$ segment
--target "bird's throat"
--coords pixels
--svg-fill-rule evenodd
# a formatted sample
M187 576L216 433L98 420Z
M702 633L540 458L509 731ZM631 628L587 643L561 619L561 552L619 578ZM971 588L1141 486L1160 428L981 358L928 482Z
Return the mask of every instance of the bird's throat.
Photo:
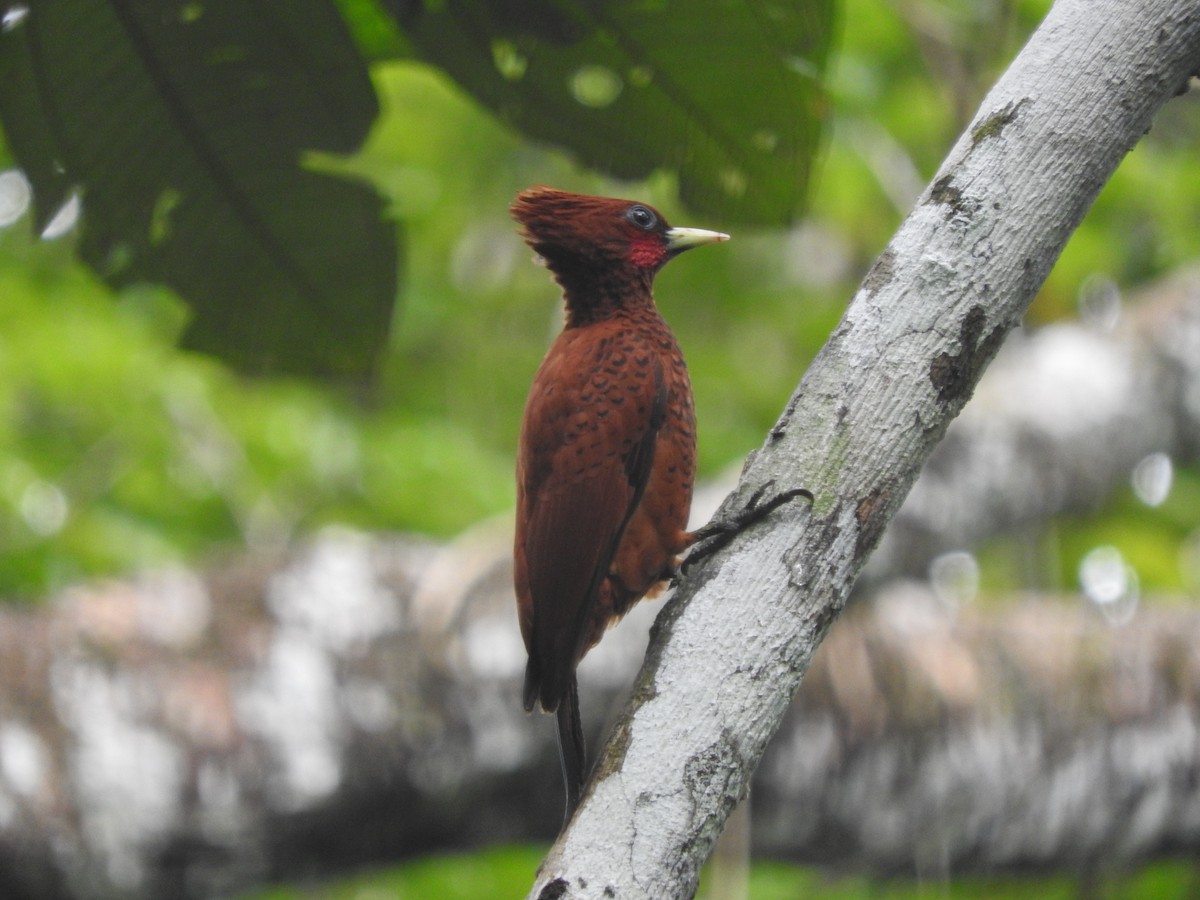
M648 289L617 295L601 293L574 294L565 291L566 328L583 327L603 321L636 313L642 311L655 309L654 298Z
M639 310L654 309L655 305L652 292L653 270L628 268L616 273L556 273L556 278L563 290L568 327L582 326Z

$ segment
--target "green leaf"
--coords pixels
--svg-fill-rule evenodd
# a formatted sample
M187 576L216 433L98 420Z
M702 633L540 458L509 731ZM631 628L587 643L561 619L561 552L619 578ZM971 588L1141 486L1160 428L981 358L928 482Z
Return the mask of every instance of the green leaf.
M723 223L788 224L800 213L825 107L822 84L832 33L834 0L804 0L795 3L716 0L647 0L620 2L480 0L391 0L389 7L416 49L449 73L503 119L530 136L568 147L586 164L618 177L643 177L660 168L677 172L682 199L693 209Z
M7 136L13 155L22 162L26 175L37 188L34 198L34 223L39 232L43 231L57 210L69 199L70 182L56 163L57 155L55 141L38 107L37 92L28 44L23 38L22 20L20 16L10 27L0 27L0 123L22 123L22 127L11 127Z
M411 52L395 22L379 5L375 0L334 0L363 57L369 62L411 57Z
M396 292L396 226L384 220L382 202L368 186L305 167L307 153L346 154L358 149L377 113L376 99L362 60L341 19L327 0L256 0L252 3L205 0L43 0L3 36L0 46L0 112L10 145L38 195L39 223L63 196L64 177L83 196L82 258L115 287L146 281L166 283L188 301L195 315L183 340L191 347L218 354L242 368L352 378L367 376L384 347Z

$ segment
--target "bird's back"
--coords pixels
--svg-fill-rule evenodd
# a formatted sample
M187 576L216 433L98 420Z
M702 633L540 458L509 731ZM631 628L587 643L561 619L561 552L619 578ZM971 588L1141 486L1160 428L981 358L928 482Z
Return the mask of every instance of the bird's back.
M652 306L563 331L547 354L533 382L523 421L518 461L518 506L515 557L520 625L529 655L525 702L553 710L579 660L600 638L605 628L671 572L677 554L683 550L694 474L695 428L690 381L679 349L665 322Z

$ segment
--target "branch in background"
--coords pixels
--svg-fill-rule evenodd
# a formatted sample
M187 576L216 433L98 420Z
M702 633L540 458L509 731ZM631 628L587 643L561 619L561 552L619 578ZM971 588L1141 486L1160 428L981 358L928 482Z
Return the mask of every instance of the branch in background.
M513 614L509 524L488 524L445 546L333 530L277 559L235 560L209 578L176 571L71 590L40 611L0 612L0 895L9 900L227 897L264 882L327 878L416 854L505 841L551 840L561 805L552 721L525 716L519 702L524 656ZM1084 605L1020 603L999 614L946 608L924 589L899 581L834 627L755 779L755 850L874 871L1088 866L1100 851L1112 867L1171 852L1200 853L1200 661L1200 613L1142 607L1132 624L1115 631ZM643 654L646 627L658 604L644 604L600 645L582 670L586 710L618 710Z
M1120 870L1147 859L1176 853L1195 858L1200 836L1200 658L1195 651L1200 616L1192 609L1155 607L1121 628L1112 628L1092 609L1051 599L1009 605L1001 615L946 609L925 589L894 583L871 610L858 609L832 630L754 781L755 845L758 851L856 869L947 877L952 873L1040 868L1082 873Z

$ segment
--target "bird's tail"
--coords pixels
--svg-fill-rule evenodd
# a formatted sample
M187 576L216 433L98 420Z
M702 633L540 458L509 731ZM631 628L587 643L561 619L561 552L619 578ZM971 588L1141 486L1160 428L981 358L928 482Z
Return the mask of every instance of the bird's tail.
M576 676L572 672L567 690L559 702L556 712L556 722L561 764L566 794L566 807L563 828L568 824L580 799L585 773L586 753L580 715Z

